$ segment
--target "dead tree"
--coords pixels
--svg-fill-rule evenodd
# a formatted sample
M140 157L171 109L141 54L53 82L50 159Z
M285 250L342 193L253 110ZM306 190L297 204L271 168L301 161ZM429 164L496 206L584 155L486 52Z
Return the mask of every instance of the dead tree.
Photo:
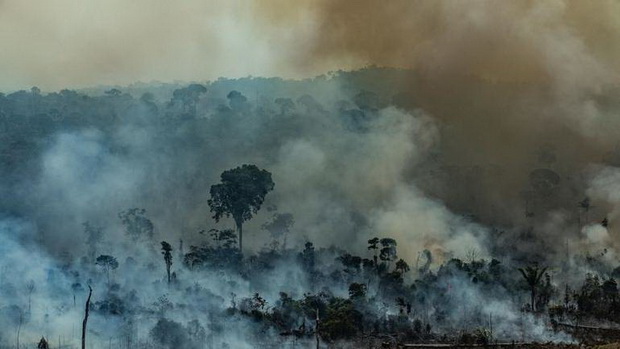
M85 313L82 326L82 349L86 349L86 330L87 322L89 314L90 302L92 293L92 289L90 285L89 286L89 294L86 302L85 309Z

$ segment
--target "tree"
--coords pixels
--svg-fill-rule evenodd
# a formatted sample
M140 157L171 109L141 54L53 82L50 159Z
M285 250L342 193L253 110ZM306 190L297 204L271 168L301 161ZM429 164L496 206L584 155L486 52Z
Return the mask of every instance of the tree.
M383 238L379 241L382 246L380 250L379 258L386 263L386 271L389 271L389 267L391 262L397 259L396 248L397 244L395 240L391 238Z
M108 284L109 287L110 281L109 274L110 270L113 270L118 268L119 264L115 257L107 255L100 255L96 260L95 264L103 268L106 273Z
M304 250L300 253L300 258L302 262L302 264L306 270L307 271L311 273L314 271L315 263L315 249L312 242L307 242L306 241Z
M379 240L378 236L368 240L368 245L369 243L368 250L374 250L373 259L377 272L379 271L378 266L378 257L377 253L379 248L378 246Z
M152 222L145 216L146 210L137 208L133 208L119 213L119 218L124 226L125 228L126 234L130 236L134 242L146 237L147 238L152 238L153 234L154 226Z
M539 267L536 263L534 265L523 268L518 268L518 269L527 283L530 288L531 303L531 307L532 311L536 310L535 302L536 296L537 288L543 276L547 269L546 267L541 269Z
M81 345L82 349L86 349L86 330L89 313L90 308L90 304L92 293L92 289L90 285L89 286L89 292L87 300L85 306L85 313L82 326L82 336Z
M610 278L610 279L605 280L602 285L602 290L604 294L609 300L613 301L617 298L618 294L618 287L617 283L614 278Z
M210 192L211 197L208 201L209 206L215 220L217 223L223 217L233 216L239 236L239 249L242 250L242 226L244 222L250 219L257 213L265 199L266 194L274 188L274 183L270 172L260 169L254 165L245 164L240 167L225 171L221 175L221 184L211 185Z
M396 263L395 268L395 270L403 274L409 271L410 271L410 267L408 265L403 259L399 259Z
M49 345L47 341L44 337L42 337L37 346L37 349L49 349Z
M164 257L164 259L166 267L168 283L169 285L171 281L170 267L171 269L172 261L172 248L170 244L164 241L161 242L162 250L162 254Z
M182 107L183 112L188 114L191 116L196 116L196 106L200 100L201 96L207 92L207 88L202 85L198 84L192 84L187 87L178 89L173 92L173 97L170 103L171 107L172 106L178 105Z
M366 286L365 284L357 283L351 283L349 286L348 293L349 291L349 297L352 299L363 299L366 295L366 290L367 292Z
M153 328L152 328L150 333L156 343L160 344L163 348L186 348L188 345L188 335L186 329L180 324L172 320L161 318Z
M243 111L243 109L247 106L246 101L247 103L247 97L246 97L241 93L239 91L233 90L227 96L231 109L235 111Z

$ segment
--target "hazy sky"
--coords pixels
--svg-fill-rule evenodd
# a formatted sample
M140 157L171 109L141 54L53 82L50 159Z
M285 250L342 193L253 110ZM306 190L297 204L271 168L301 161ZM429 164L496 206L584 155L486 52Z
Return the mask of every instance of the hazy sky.
M271 18L270 12L260 11L254 5L258 2L234 0L230 1L193 0L175 1L153 0L83 0L79 1L63 0L38 1L30 0L0 0L0 63L3 77L0 82L0 90L10 90L37 85L45 90L99 84L125 84L137 81L205 80L225 76L300 76L308 73L283 63L297 60L297 55L302 55L313 30L310 12L286 13L286 20Z
M557 0L535 1L425 1L394 0L384 3L368 0L349 1L345 0L231 0L227 1L201 0L168 1L162 0L46 0L0 0L0 62L2 74L0 89L9 90L37 85L45 90L101 84L125 84L137 81L207 80L219 77L260 76L302 77L369 64L415 67L436 73L467 73L491 79L544 80L567 74L569 84L605 79L618 74L620 61L620 2L612 0L578 1Z

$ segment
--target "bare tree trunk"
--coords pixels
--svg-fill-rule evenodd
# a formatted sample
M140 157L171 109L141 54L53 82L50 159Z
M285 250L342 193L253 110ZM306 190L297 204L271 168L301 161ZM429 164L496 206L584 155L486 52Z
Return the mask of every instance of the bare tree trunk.
M531 292L531 304L532 312L535 312L535 294L536 292L535 287L532 287Z
M21 328L23 321L23 312L20 308L20 314L18 327L17 332L16 341L17 349L20 349L20 336Z
M319 319L319 311L317 307L316 312L316 324L315 329L316 345L316 349L319 349L320 347L319 327L320 320Z
M235 219L235 222L237 227L239 238L239 250L241 254L242 252L242 243L243 237L242 221L239 219Z
M168 284L170 284L171 280L171 272L170 274L171 266L171 262L166 261L166 266L167 276ZM170 258L172 258L171 255Z
M86 330L87 322L89 314L90 302L92 293L92 289L90 285L89 286L89 294L86 302L85 309L85 315L83 320L82 329L82 349L86 349Z

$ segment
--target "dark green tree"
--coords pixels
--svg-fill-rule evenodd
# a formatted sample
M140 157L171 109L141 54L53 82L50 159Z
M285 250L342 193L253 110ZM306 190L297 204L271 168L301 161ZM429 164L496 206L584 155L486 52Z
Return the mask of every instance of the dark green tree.
M274 183L270 172L260 169L254 165L245 164L240 167L225 171L221 175L221 183L210 186L210 193L211 197L208 201L213 217L217 222L223 217L233 216L239 236L239 249L242 250L242 238L243 232L242 227L244 222L252 218L259 210L268 192L274 189Z
M351 283L348 290L350 299L363 299L366 295L367 288L365 284L357 283Z

